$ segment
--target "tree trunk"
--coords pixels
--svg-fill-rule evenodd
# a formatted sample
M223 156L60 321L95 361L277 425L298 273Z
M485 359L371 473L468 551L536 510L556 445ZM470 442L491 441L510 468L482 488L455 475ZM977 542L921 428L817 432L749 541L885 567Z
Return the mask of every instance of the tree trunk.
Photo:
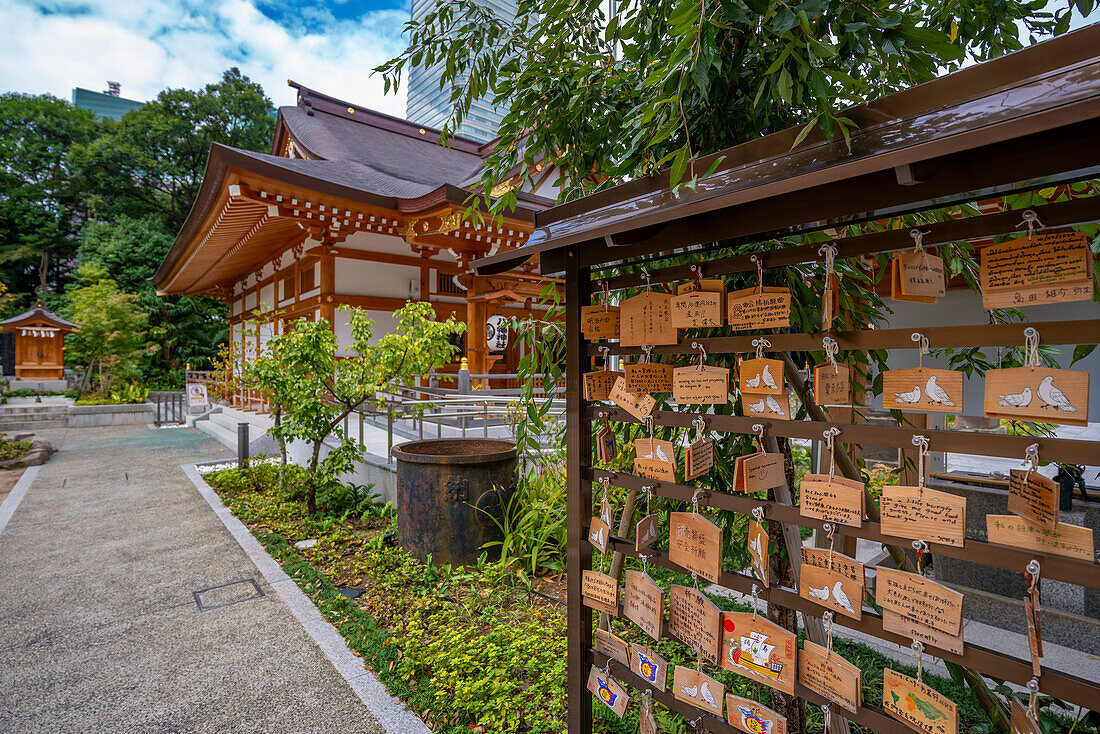
M47 286L49 255L48 247L43 246L41 254L40 267L40 293L44 294L48 292Z
M617 535L622 538L629 538L638 490L630 490L625 501L623 510L620 520ZM624 559L623 553L619 551L614 551L611 566L609 573L612 577L618 579L621 571ZM600 630L609 630L609 620L606 612L601 612L598 624Z
M315 484L317 469L319 462L319 455L323 442L323 438L314 442L307 483L307 514L312 517L316 512L316 488Z

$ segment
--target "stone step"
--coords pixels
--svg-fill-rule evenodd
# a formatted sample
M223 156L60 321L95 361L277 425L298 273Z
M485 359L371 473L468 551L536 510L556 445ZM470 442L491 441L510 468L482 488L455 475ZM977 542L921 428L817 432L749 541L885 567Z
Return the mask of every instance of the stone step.
M231 429L227 427L220 422L216 422L212 419L220 414L215 413L207 418L195 421L194 427L210 436L226 447L236 451L237 447L237 433L235 425Z
M54 419L43 421L0 421L0 432L9 434L17 431L28 430L34 431L51 428L68 428L68 418L63 419Z
M66 415L68 412L68 406L39 406L17 405L0 405L0 417L12 415L18 415L59 414Z

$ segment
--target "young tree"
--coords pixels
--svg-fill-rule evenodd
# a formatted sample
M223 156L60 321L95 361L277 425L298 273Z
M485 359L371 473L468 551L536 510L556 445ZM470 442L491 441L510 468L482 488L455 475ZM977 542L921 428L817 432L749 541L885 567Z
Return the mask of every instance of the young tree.
M71 147L87 142L99 134L102 124L91 112L75 108L66 102L48 95L38 96L7 93L0 96L0 274L14 293L29 294L37 289L41 294L56 288L67 275L76 245L76 235L85 218L86 208L82 192L68 157Z
M68 317L81 328L66 336L66 357L86 367L80 390L87 391L94 371L98 366L100 380L99 389L105 395L114 379L136 377L139 360L150 348L144 336L149 316L138 307L139 296L121 291L104 269L93 265L84 265L78 271L78 277L85 285L68 291Z
M280 443L300 440L312 446L306 492L308 514L316 512L316 487L347 473L362 454L362 448L341 429L342 420L363 403L391 384L447 365L459 350L447 338L464 331L466 325L449 316L446 321L437 321L431 304L413 301L394 313L398 326L372 344L374 323L362 309L347 309L351 326L351 343L346 357L337 357L337 337L326 320L293 322L285 332L268 340L260 354L245 367L243 381L267 394L281 419L269 432ZM321 459L322 444L330 436L335 436L340 444Z

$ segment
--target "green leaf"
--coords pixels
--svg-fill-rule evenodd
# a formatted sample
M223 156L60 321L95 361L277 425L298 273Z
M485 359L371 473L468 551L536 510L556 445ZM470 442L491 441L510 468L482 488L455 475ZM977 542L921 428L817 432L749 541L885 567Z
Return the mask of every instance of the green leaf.
M785 102L790 103L791 99L793 82L789 71L784 67L775 86L781 99Z

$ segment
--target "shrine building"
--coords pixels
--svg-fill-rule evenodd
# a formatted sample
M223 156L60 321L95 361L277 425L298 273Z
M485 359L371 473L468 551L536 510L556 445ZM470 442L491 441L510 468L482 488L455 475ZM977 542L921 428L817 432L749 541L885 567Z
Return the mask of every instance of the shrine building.
M472 374L515 373L520 355L514 342L500 352L489 351L485 324L492 315L530 316L546 282L532 261L495 276L474 276L467 271L470 261L524 245L533 230L534 213L554 203L553 168L534 167L536 185L525 184L516 193L519 205L498 225L495 218L477 226L463 216L471 193L479 189L482 167L494 145L452 136L447 147L438 144L439 131L339 100L291 82L298 91L297 105L280 107L271 154L257 153L216 144L211 147L202 185L192 210L152 282L160 294L209 295L222 299L230 308L230 341L247 357L291 320L324 318L332 325L344 350L350 341L350 323L340 306L365 308L375 321L376 338L394 327L393 312L409 301L429 301L441 319L452 314L469 325L462 348ZM494 187L497 194L519 185L519 175ZM258 323L256 334L246 333L245 321ZM252 396L241 395L237 402L247 408ZM279 309L276 320L258 313Z
M78 329L77 325L60 318L39 303L33 308L22 314L0 322L0 332L14 334L15 356L15 374L9 385L9 389L27 389L58 392L65 390L63 345L65 335Z

